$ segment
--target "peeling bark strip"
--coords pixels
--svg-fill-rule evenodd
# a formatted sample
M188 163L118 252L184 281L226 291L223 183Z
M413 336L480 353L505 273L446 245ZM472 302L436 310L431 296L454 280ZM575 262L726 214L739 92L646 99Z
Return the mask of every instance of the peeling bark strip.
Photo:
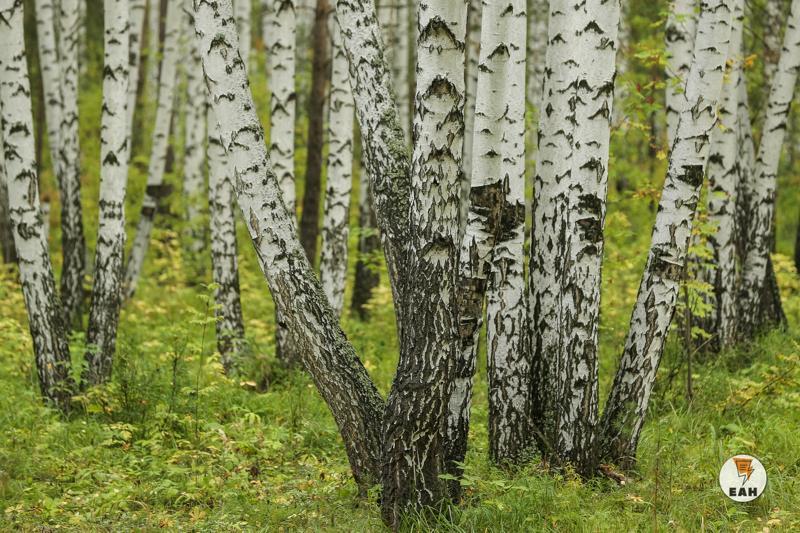
M530 433L528 407L529 370L528 355L524 347L525 308L523 268L524 213L525 39L525 1L515 0L508 3L487 3L483 9L477 81L471 185L467 223L460 249L459 282L458 292L460 349L453 371L453 388L448 406L447 431L447 472L457 477L466 455L473 381L485 300L488 291L488 349L490 416L490 455L498 462L513 461L519 458L527 446ZM460 486L457 480L451 484L451 494L457 498Z
M138 94L139 84L139 75L142 51L142 47L144 40L144 26L146 11L146 0L130 0L130 27L129 40L130 44L128 69L129 75L127 109L127 122L129 143L132 143L132 138L133 120L135 112Z
M557 0L550 3L549 33L542 113L539 128L540 147L536 169L530 271L531 349L536 372L533 379L535 398L534 423L542 453L555 463L572 463L582 475L592 475L596 462L595 440L598 405L597 353L604 223L606 210L609 148L614 89L616 50L620 12L619 2L598 0L576 3L571 0Z
M667 78L666 89L666 106L668 143L672 143L676 134L679 117L683 110L680 106L685 105L684 91L690 68L697 29L697 16L698 0L672 0L665 32L667 59L666 74Z
M734 0L733 23L727 65L726 80L723 87L719 111L720 125L713 130L707 170L709 181L708 209L709 219L717 225L717 232L709 237L709 243L714 257L715 271L713 278L715 301L715 318L712 333L716 334L716 348L721 349L729 346L734 342L737 318L736 307L736 289L737 281L736 262L735 223L740 154L737 140L739 123L737 110L739 84L743 82L743 52L744 0Z
M61 218L63 263L60 286L66 326L71 327L79 324L83 297L83 284L86 256L86 248L82 218L80 191L80 160L78 102L79 32L80 22L78 0L60 0L59 27L58 37L59 47L59 56L61 68L59 81L63 100L63 109L59 131L60 172L59 179L61 202Z
M711 0L702 2L693 59L683 96L685 100L679 118L676 136L672 144L667 174L654 227L649 257L641 282L626 343L602 420L601 453L604 459L626 466L634 465L637 444L674 310L680 284L680 273L684 267L691 228L709 152L709 139L716 122L716 108L720 96L731 31L733 0Z
M351 345L347 341L295 234L295 226L282 201L278 180L272 170L250 90L244 64L238 52L238 41L233 22L231 0L194 0L196 35L200 39L206 81L215 115L219 121L220 135L234 171L234 187L240 210L247 225L272 295L300 349L303 363L332 412L343 438L355 479L363 491L379 480L380 464L381 423L383 415L383 401Z
M748 210L750 214L746 252L743 267L738 306L740 317L740 335L745 337L753 335L758 326L758 313L753 312L761 306L762 289L767 271L773 228L774 208L778 168L790 109L800 66L800 0L793 0L782 51L772 83L761 140L753 169L752 182L750 186Z
M408 271L416 274L402 285L399 304L404 319L399 330L400 357L384 417L383 483L382 512L386 523L396 528L403 512L435 505L447 497L446 485L439 477L444 471L443 423L447 414L452 364L458 353L458 311L455 300L458 263L459 210L463 137L465 37L467 11L465 2L442 2L421 0L418 7L417 76L414 121L414 147L412 172Z
M124 289L124 296L128 298L132 297L136 289L143 266L149 243L156 212L168 190L163 183L173 110L176 79L176 70L178 55L178 42L180 34L181 14L181 2L169 1L167 9L163 56L159 77L159 85L157 107L148 172L147 186L138 224L125 274Z
M60 63L54 23L54 13L57 8L52 0L36 0L35 7L39 62L42 80L43 98L51 163L54 175L60 180L61 173L60 165L59 136L63 111L63 105L60 80Z
M217 345L225 371L229 374L235 372L241 354L245 348L244 328L240 298L236 232L232 176L229 170L223 142L217 130L217 121L212 109L208 109L208 123L210 128L208 151L211 254L213 280L216 286L214 293L216 306L215 308Z
M19 266L21 285L26 305L40 387L44 398L63 410L68 410L71 386L68 374L70 355L62 320L62 313L44 233L39 201L37 167L36 163L30 88L23 33L23 0L0 0L0 121L2 132L5 177L8 190L10 216Z
M206 248L206 230L203 220L203 215L205 176L204 170L205 154L207 102L207 92L202 74L202 62L196 40L193 35L194 31L194 23L191 6L191 0L187 0L186 27L189 36L186 73L185 132L183 174L183 191L186 204L186 217L188 228L188 250L196 255Z
M322 241L320 265L320 280L329 302L337 315L341 315L344 302L344 294L347 269L350 201L353 177L354 115L354 108L350 86L347 58L342 47L339 24L334 19L332 35L332 68L329 113L329 146L326 191L322 232Z
M129 72L129 8L127 0L104 0L104 48L103 103L101 125L101 175L99 204L99 225L95 259L94 280L87 337L86 367L83 378L90 386L105 382L110 378L115 348L121 298L124 250L126 237L124 208L127 180L129 153L127 111Z

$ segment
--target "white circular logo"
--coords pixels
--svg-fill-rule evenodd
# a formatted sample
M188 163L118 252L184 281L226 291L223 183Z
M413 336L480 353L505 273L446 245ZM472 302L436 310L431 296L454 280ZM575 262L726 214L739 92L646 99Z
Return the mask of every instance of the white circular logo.
M738 502L748 502L760 497L767 485L767 473L759 459L749 455L737 455L727 460L721 468L719 476L719 483L722 490L731 500Z

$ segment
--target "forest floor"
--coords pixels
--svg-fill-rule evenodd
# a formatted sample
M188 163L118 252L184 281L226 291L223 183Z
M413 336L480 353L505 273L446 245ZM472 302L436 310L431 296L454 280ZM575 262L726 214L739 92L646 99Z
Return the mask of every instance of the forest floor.
M272 304L248 247L243 246L242 289L248 335L253 350L242 381L225 378L214 350L213 315L207 287L189 286L186 275L198 266L183 263L174 231L159 230L142 288L124 310L113 383L76 398L78 407L66 420L42 405L38 396L22 296L10 267L0 274L0 530L194 530L381 531L375 493L366 500L358 499L335 423L308 378L301 372L282 372L274 367ZM486 396L483 369L477 379L474 418L464 481L467 501L445 515L415 519L409 529L453 531L647 531L656 529L742 531L797 530L800 525L800 334L794 326L787 332L774 332L745 347L692 366L693 399L687 400L685 358L675 342L669 346L640 448L638 470L624 487L604 478L585 482L573 475L548 472L538 461L510 475L487 461ZM396 353L389 291L378 289L370 323L346 315L343 326L384 394L390 384ZM767 493L751 504L735 504L721 493L716 477L724 460L738 452L759 456L769 473ZM791 323L796 325L800 307L798 284L784 271L781 276ZM616 363L613 349L604 348L601 372L604 394ZM83 340L79 334L71 338L75 363L81 361ZM603 333L620 343L615 325L606 325Z

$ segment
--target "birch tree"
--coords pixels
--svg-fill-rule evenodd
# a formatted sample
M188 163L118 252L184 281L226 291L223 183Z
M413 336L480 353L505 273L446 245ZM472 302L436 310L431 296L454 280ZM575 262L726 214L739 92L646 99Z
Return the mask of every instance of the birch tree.
M744 0L733 0L733 22L726 71L719 108L719 124L712 134L707 170L708 176L708 218L718 229L708 240L713 254L715 269L713 280L715 303L715 314L713 332L716 336L716 347L722 349L734 342L737 317L736 309L737 259L735 225L739 172L738 127L738 93L743 75L743 50Z
M159 86L159 53L161 46L160 38L161 8L161 4L162 0L147 0L147 45L148 49L147 54L147 85L149 94L156 94Z
M23 33L23 2L16 0L0 0L0 117L2 132L5 181L7 186L10 220L19 266L20 281L27 310L40 388L45 399L63 410L68 409L71 385L68 374L70 357L63 324L63 317L47 245L43 232L43 222L39 201L37 165L35 154L30 86Z
M123 261L126 237L125 228L125 199L129 156L128 117L127 112L130 52L129 29L129 5L127 0L104 0L104 45L103 100L101 126L101 165L98 234L95 260L94 279L87 337L86 366L83 379L91 385L102 383L110 379L115 346L122 291Z
M142 50L142 46L144 42L144 35L147 0L130 0L130 45L128 71L129 75L127 109L127 122L129 143L132 141L133 127L133 122L137 101L139 85L139 75Z
M374 258L380 247L380 240L370 187L368 173L362 159L361 167L359 171L359 195L358 206L359 210L358 223L358 253L355 270L351 308L363 320L369 316L367 305L372 297L373 291L380 283L380 274L376 268Z
M752 312L761 305L763 283L767 276L773 228L774 208L778 169L789 113L800 68L800 0L793 0L790 14L787 23L782 51L772 83L766 110L762 136L756 156L750 188L748 236L739 296L740 334L747 336L756 330L758 313Z
M213 110L208 109L208 121L210 132L208 142L209 193L212 273L214 284L217 347L220 354L223 366L228 374L235 372L241 354L245 347L244 328L240 297L235 216L233 211L234 195L232 176L229 170L223 142L216 128L217 122Z
M731 0L704 0L701 5L692 63L682 97L676 135L672 143L667 173L654 226L649 254L633 311L626 343L601 422L601 439L600 452L604 459L627 466L634 464L639 437L677 299L695 212L709 152L709 139L716 122L716 110L719 99L731 32L732 4Z
M35 7L39 63L41 72L44 109L51 163L54 174L59 180L61 176L59 142L59 135L63 110L60 79L61 75L57 41L54 22L54 15L57 8L51 0L36 0Z
M462 187L460 217L460 225L462 229L462 236L467 223L472 171L473 149L477 82L478 78L481 38L481 17L483 5L482 0L468 0L468 18L466 64L466 92L464 146L464 153L462 158L464 162L464 178L462 182Z
M697 12L698 0L672 0L665 33L667 59L666 74L667 79L666 90L667 139L670 145L675 137L679 116L682 110L680 106L686 102L683 93L690 67L697 28Z
M58 42L60 70L59 81L63 103L58 141L60 159L58 167L60 171L59 182L61 201L61 226L63 263L61 276L60 291L67 326L77 325L80 321L80 317L83 300L83 283L86 259L86 248L82 217L80 191L80 159L78 93L80 16L79 18L79 0L59 0L59 17Z
M322 234L322 241L320 265L320 280L327 298L337 315L341 315L344 302L344 294L348 260L349 213L352 184L353 153L354 141L353 133L354 121L354 109L350 87L348 61L341 44L341 33L338 23L334 20L332 32L332 68L329 113L329 149L327 167L327 177Z
M173 110L176 79L176 68L181 20L179 2L169 2L167 10L163 57L159 77L159 87L156 116L152 136L151 154L149 163L147 185L138 223L125 274L124 287L124 296L129 298L135 293L148 247L156 213L163 198L168 194L169 188L163 183Z

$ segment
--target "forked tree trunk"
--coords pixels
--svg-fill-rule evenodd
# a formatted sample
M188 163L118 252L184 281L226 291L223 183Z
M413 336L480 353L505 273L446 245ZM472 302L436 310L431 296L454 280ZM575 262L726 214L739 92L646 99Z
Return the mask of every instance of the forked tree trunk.
M334 18L332 34L332 68L329 113L329 146L325 204L324 209L320 266L320 280L327 298L337 315L341 315L344 302L344 294L348 260L349 220L351 189L353 177L354 117L354 108L350 86L348 62L341 43L341 33L338 23Z
M307 147L306 169L300 226L300 240L312 265L315 264L317 252L317 241L319 234L319 216L324 143L324 114L327 88L330 77L331 52L330 47L329 19L331 10L328 0L317 0L313 31L313 52L311 92L308 103L308 115L309 121Z
M595 445L598 404L597 354L601 276L607 189L610 131L613 103L616 50L620 10L618 1L593 0L577 3L572 0L555 0L550 3L549 33L543 103L548 111L539 118L540 145L534 181L535 190L530 265L530 310L534 397L533 422L543 456L556 463L571 463L583 475L592 475L596 466Z
M78 109L79 30L80 22L78 0L61 0L60 4L58 37L59 57L61 67L59 80L63 103L58 143L60 154L59 175L63 265L61 274L60 291L66 327L77 327L81 321L81 312L83 301L83 283L86 264L86 247L81 210L80 181L81 176Z
M235 216L233 211L234 193L232 178L222 140L218 132L216 119L212 109L208 110L209 137L208 151L211 254L213 280L216 286L214 290L217 346L226 373L231 374L235 372L240 362L240 357L245 347L244 327L240 297Z
M666 91L667 141L671 146L675 137L680 113L682 112L681 106L685 104L685 99L683 94L691 64L697 27L697 10L698 0L672 0L665 33L667 58L666 77Z
M355 271L351 309L357 313L362 320L368 319L369 313L367 305L371 299L373 292L380 282L380 275L375 255L380 253L380 238L370 189L369 178L365 163L362 158L361 166L359 170L359 216L358 253Z
M127 122L129 143L133 143L134 116L137 105L139 86L139 79L142 50L142 46L144 42L144 34L146 10L146 0L130 0L130 7L129 59L128 68L129 76L128 89L127 112Z
M37 166L33 133L33 118L23 32L23 3L16 0L0 0L0 64L0 120L4 152L4 168L8 194L10 216L16 251L19 257L20 280L27 310L41 392L47 401L63 410L68 410L71 387L69 376L70 355L63 323L63 317L47 246L43 233L43 223L39 201Z
M400 358L387 403L384 419L382 475L382 509L385 522L396 529L404 513L437 504L448 497L446 484L440 477L445 471L444 425L451 388L451 367L459 349L457 301L459 210L463 147L465 87L464 79L467 3L420 0L418 9L417 76L414 121L415 144L412 158L411 181L410 231L407 271L422 274L403 285L398 304L404 317L399 330Z
M699 18L693 58L681 104L676 136L671 147L668 169L656 218L649 255L637 297L624 350L605 409L601 426L601 453L603 459L629 467L635 463L637 445L669 328L674 313L694 217L709 151L709 139L716 122L716 109L720 95L731 32L732 0L704 0Z
M60 79L61 75L57 41L54 23L54 18L56 7L52 0L36 0L35 7L39 64L41 74L43 94L43 103L51 163L53 170L53 174L60 180L61 174L59 144L59 135L63 110Z
M295 234L295 225L282 200L279 183L272 169L251 93L244 64L238 52L238 40L234 27L224 22L232 19L233 12L230 0L222 0L212 3L194 0L195 21L211 103L219 124L219 132L235 177L234 189L240 210L254 244L261 268L295 341L299 343L303 363L332 412L343 438L355 479L362 491L370 488L380 477L380 430L383 413L383 401L351 345L347 341Z
M529 374L528 355L523 344L524 325L518 320L525 314L522 243L524 239L524 141L525 109L525 34L524 1L516 0L511 4L487 3L483 10L477 82L470 200L466 231L460 247L458 296L460 349L453 369L453 388L450 396L446 429L447 471L458 479L466 455L473 381L486 295L490 294L488 340L490 415L490 455L499 462L516 459L526 446L524 442L529 434L528 403ZM449 485L451 496L457 500L460 486L457 479Z
M149 244L155 217L163 198L167 196L169 189L163 182L169 143L170 129L172 120L176 80L176 64L178 57L178 42L182 18L180 14L181 2L168 2L163 58L160 70L157 109L153 131L147 185L138 223L125 274L124 289L124 296L129 299L135 292L141 273Z
M235 0L234 5L235 21L240 40L240 53L248 69L250 65L250 56L252 35L251 34L252 0Z
M740 336L748 337L754 334L759 327L759 314L752 311L760 308L763 300L766 280L768 290L772 284L767 276L773 232L774 205L777 182L777 175L789 113L800 66L800 0L794 0L787 24L782 51L772 84L759 146L749 186L748 210L750 215L738 305L740 317Z
M108 381L111 375L121 300L125 241L125 199L129 158L128 115L126 108L128 99L129 67L129 20L130 12L127 0L104 0L104 53L103 100L101 126L101 167L99 205L99 225L95 259L94 280L87 335L86 365L83 380L91 386Z
M737 260L735 237L737 194L739 177L738 124L738 94L740 79L744 75L743 64L743 50L744 0L734 0L733 25L727 63L726 78L723 87L719 112L720 125L713 130L707 170L709 183L708 206L709 220L717 225L717 230L709 239L715 270L713 277L715 315L712 332L715 336L715 347L720 350L734 343L737 318L736 308Z
M193 254L197 254L206 248L206 229L203 223L205 176L204 169L206 146L207 91L203 78L201 57L194 38L194 19L189 11L186 15L186 27L189 39L186 45L187 49L186 60L188 65L186 69L186 92L184 124L185 137L183 167L183 196L186 203L187 238L188 250Z

